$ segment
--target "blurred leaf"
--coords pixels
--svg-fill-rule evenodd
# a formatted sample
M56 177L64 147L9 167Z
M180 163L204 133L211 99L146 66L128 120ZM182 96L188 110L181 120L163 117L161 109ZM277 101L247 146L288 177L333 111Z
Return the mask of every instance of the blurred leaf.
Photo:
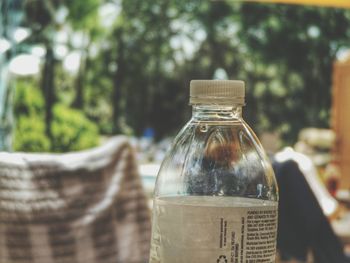
M97 126L86 118L82 113L77 110L70 109L63 105L56 105L54 108L54 114L52 126L52 133L53 137L52 142L52 150L56 152L60 152L75 151L90 148L98 145L99 141L99 137L98 130Z
M17 119L16 128L14 139L14 145L13 147L15 151L34 152L50 152L50 142L45 133L45 126L43 120L34 116L29 117L21 117Z

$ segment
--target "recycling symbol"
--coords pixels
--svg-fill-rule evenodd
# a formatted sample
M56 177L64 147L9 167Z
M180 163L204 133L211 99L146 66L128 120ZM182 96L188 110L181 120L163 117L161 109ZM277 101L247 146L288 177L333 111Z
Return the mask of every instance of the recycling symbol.
M217 263L227 263L228 261L225 255L220 255L218 259L217 258Z

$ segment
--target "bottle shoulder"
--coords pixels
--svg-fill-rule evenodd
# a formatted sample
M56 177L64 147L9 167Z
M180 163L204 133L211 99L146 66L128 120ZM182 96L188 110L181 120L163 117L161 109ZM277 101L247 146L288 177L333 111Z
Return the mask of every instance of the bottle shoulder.
M273 172L265 153L253 131L249 127L243 120L236 120L217 123L218 122L201 122L191 121L187 123L177 136L162 165L157 183L160 189L164 189L171 185L178 185L181 192L199 195L217 195L260 196L270 200L271 193L274 193L272 199L276 199L277 186L275 181Z

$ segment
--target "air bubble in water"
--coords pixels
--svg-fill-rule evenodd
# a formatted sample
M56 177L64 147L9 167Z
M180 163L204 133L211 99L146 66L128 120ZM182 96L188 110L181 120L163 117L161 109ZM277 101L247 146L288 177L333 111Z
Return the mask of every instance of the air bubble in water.
M208 126L206 125L200 125L199 129L200 129L201 132L207 132L208 130Z

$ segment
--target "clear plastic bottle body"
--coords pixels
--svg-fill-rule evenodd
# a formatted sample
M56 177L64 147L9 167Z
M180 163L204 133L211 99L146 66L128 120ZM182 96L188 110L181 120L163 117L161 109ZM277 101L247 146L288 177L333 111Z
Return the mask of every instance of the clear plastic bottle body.
M153 210L153 219L150 263L191 262L242 262L256 262L254 258L261 258L262 252L267 260L262 262L274 262L273 256L275 247L277 216L278 189L272 168L256 136L242 118L242 106L194 105L192 118L179 133L162 164L156 183ZM262 242L255 241L264 239L267 243L264 251L260 249L255 255L251 250L257 251L257 247L263 248Z

